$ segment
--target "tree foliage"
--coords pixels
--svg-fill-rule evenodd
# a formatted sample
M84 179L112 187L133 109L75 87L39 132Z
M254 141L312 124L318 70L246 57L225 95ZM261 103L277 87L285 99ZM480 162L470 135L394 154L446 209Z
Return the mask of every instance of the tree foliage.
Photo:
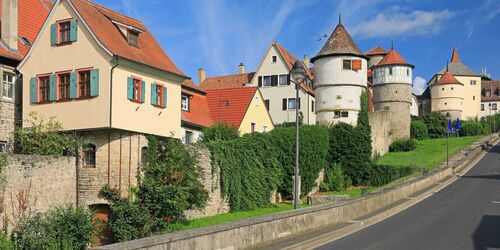
M410 133L410 137L415 139L417 140L421 140L425 139L429 137L429 134L427 126L422 120L412 120L411 123Z
M218 141L222 141L231 140L238 138L240 135L238 130L225 124L220 123L209 127L207 127L203 129L201 139L202 142Z
M431 112L423 117L423 121L427 126L428 130L428 134L430 138L435 138L446 137L447 131L447 121L446 117L439 113L435 112Z

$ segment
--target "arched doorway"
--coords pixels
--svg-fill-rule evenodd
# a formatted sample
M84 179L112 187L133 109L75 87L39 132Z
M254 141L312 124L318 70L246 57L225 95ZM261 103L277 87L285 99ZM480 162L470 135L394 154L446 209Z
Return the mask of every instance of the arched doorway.
M94 212L93 219L95 224L98 225L99 233L94 236L93 242L91 246L93 247L110 244L114 242L113 235L111 230L109 226L109 220L111 212L110 206L106 204L96 204L88 206Z

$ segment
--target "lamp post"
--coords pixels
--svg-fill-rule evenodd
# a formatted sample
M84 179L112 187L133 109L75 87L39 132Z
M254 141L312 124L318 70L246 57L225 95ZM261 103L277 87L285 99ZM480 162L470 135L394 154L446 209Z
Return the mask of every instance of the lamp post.
M296 116L296 148L295 155L294 182L294 209L298 209L299 191L300 191L299 186L300 181L299 170L299 138L300 140L299 133L299 110L298 108L300 83L305 82L307 79L306 74L301 62L298 59L294 64L293 68L290 70L289 75L290 82L295 84L296 94L295 104Z
M451 116L449 112L447 112L446 116L448 123L446 145L446 165L448 168L449 164L449 135L452 128Z

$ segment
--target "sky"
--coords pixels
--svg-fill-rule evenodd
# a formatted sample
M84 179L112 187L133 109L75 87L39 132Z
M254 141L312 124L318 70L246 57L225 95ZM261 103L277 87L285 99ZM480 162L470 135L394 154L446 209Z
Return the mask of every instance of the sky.
M245 64L247 72L255 71L271 42L275 40L300 59L305 55L312 57L319 51L337 24L340 13L344 25L362 51L366 51L378 45L388 50L394 41L394 47L409 63L414 64L414 93L419 94L424 89L427 82L434 74L446 66L453 48L457 48L462 62L478 73L485 67L493 79L500 79L500 0L479 0L475 1L457 0L436 1L432 0L296 0L254 0L250 1L232 0L93 0L107 7L143 21L175 64L187 75L197 82L197 69L201 67L207 70L207 76L212 76L237 73L239 63Z

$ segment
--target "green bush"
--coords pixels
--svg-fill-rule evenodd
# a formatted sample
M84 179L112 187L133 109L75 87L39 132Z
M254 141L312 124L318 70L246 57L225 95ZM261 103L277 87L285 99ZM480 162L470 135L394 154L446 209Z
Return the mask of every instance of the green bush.
M417 146L416 140L412 138L400 138L393 141L389 148L389 152L405 152L414 150Z
M15 248L14 243L9 239L5 233L0 233L0 249L5 250L14 250Z
M31 125L29 129L15 129L16 145L16 149L17 153L24 154L51 155L76 155L76 150L78 146L77 140L71 135L67 133L61 132L63 129L60 123L58 123L52 116L47 122L44 117L37 115L37 113L32 112L28 121Z
M207 127L202 130L201 142L220 141L232 140L238 138L240 135L238 130L225 124L217 124L210 127Z
M388 165L380 165L374 164L371 169L370 174L370 185L377 186L381 186L389 183L400 178L410 175L415 172L414 167L396 167Z
M485 128L480 122L474 121L466 121L462 122L459 132L460 136L474 136L481 135L487 133L488 133L488 127Z
M63 208L56 208L46 213L36 213L29 217L21 219L19 223L12 233L12 239L17 249L86 249L87 245L91 243L91 238L95 228L92 221L92 214L86 209L79 207L68 206Z
M331 167L325 169L325 178L320 187L323 191L341 191L344 187L345 183L344 178L341 167L339 164L334 163Z
M429 137L427 125L421 120L412 120L411 123L410 133L411 137L417 140L421 140L425 139Z
M435 138L446 137L447 132L448 128L447 127L447 121L446 117L439 113L435 112L431 112L430 114L423 116L423 120L424 122L427 126L428 130L428 134L430 138Z

